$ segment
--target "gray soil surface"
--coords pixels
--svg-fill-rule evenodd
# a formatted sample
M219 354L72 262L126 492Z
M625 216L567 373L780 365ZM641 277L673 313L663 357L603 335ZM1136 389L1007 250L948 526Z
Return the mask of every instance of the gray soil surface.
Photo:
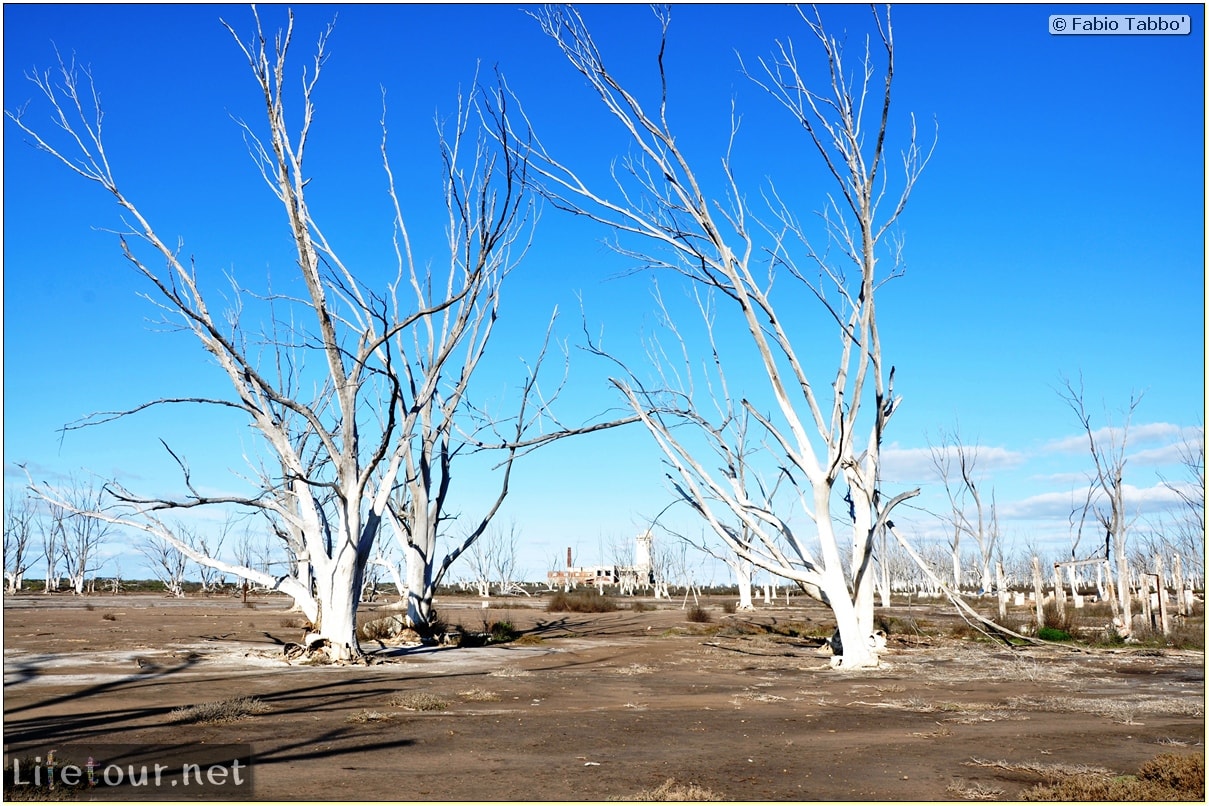
M688 623L679 602L647 602L654 609L596 614L548 613L540 599L494 599L486 610L476 598L437 601L442 617L471 631L504 619L524 633L519 642L474 648L386 648L374 642L370 665L294 666L283 659L282 645L301 639L300 619L282 598L263 597L245 606L235 597L170 599L159 596L45 596L32 594L4 597L5 760L71 744L251 744L256 800L627 800L672 780L728 800L905 801L965 800L980 792L1007 801L1044 778L1027 767L1086 766L1127 773L1162 752L1204 754L1204 653L1128 648L1082 652L1045 648L1009 649L1000 643L951 637L936 626L957 621L949 608L933 604L879 610L905 624L929 622L933 629L891 633L880 669L836 672L816 636L830 632L826 610L809 604L762 606L754 613L725 615L714 601L709 624ZM267 711L224 724L180 724L171 712L184 706L256 696ZM421 711L422 697L440 707Z

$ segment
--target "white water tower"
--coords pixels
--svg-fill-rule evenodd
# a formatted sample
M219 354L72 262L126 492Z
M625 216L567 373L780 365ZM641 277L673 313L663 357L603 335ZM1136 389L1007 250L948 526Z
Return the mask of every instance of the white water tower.
M649 530L639 535L636 539L635 570L646 571L652 568L651 555L651 551L653 539L652 533Z

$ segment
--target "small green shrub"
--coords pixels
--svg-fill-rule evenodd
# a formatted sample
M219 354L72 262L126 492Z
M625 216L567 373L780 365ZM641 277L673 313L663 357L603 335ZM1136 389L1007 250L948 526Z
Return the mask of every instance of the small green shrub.
M493 643L505 643L515 640L520 634L511 622L506 620L492 622L487 631L490 635L490 641Z
M810 638L815 639L820 638L829 639L837 629L835 623L810 623L793 621L776 622L764 628L768 633L795 638ZM805 621L810 622L809 618Z
M1120 647L1126 645L1126 638L1119 633L1111 624L1109 627L1102 632L1091 642L1093 646L1108 648Z
M1059 614L1055 604L1051 602L1044 605L1043 611L1042 628L1046 627L1059 630L1069 635L1074 632L1075 624L1074 618L1075 612L1073 604L1068 602L1063 613Z
M1042 640L1059 642L1064 641L1069 641L1073 640L1071 635L1066 631L1056 628L1048 626L1044 626L1037 632L1037 637Z

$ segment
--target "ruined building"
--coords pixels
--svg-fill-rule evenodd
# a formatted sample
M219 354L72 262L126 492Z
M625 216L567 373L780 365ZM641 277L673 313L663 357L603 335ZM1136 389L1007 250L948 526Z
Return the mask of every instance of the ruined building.
M608 586L619 586L623 593L630 593L639 588L652 586L655 582L651 551L653 539L652 532L648 531L636 536L635 561L633 566L605 565L577 567L573 565L572 549L568 547L565 570L548 571L548 585L568 589L583 585L599 587Z

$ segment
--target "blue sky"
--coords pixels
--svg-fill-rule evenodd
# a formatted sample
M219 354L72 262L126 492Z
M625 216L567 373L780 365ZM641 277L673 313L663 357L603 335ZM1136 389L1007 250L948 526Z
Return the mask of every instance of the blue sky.
M1170 446L1204 421L1204 7L1139 4L1138 10L1192 15L1190 36L1050 36L1046 20L1072 6L895 6L897 123L913 112L927 134L938 124L938 146L902 220L907 275L886 287L880 303L884 347L904 401L889 434L887 481L924 486L923 507L941 506L926 457L928 443L959 424L962 436L983 446L985 486L994 488L1008 545L1066 546L1068 501L1090 466L1075 419L1055 391L1064 375L1083 378L1097 425L1119 417L1132 392L1145 392L1134 420L1136 452L1127 475L1142 515L1154 516L1166 506L1158 473L1177 478ZM176 479L158 440L164 438L216 489L241 470L242 423L174 409L60 437L59 427L92 411L125 408L156 397L214 388L216 374L188 338L155 328L156 313L108 231L121 223L107 198L28 145L7 119L4 130L4 451L6 493L20 489L14 463L23 461L47 479L87 470L147 492L171 492ZM4 108L12 110L36 95L24 72L53 65L54 48L91 66L105 106L108 149L120 183L166 238L181 237L206 271L256 279L289 271L290 259L280 214L248 158L234 116L257 121L257 90L220 17L248 33L252 18L246 6L9 5L4 6ZM551 150L586 172L599 172L627 151L627 142L534 22L516 6L305 5L296 9L296 68L323 26L339 13L318 95L311 167L315 212L344 253L371 272L389 249L390 219L378 152L381 88L387 91L393 165L408 187L404 213L422 243L437 242L440 208L434 116L454 112L457 90L498 65ZM785 37L813 58L808 34L786 6L677 6L668 51L671 115L690 151L712 167L725 144L732 100L743 115L734 161L754 197L767 176L800 197L803 216L823 203L811 184L812 157L784 114L740 73L736 51L751 65ZM628 539L670 500L659 458L645 433L634 428L552 446L519 465L503 521L515 520L526 541L521 566L536 579L569 544L584 563L609 560L609 544ZM648 275L616 277L629 266L600 244L606 232L546 208L532 249L508 290L490 380L499 389L519 376L516 357L533 354L552 308L562 310L561 334L576 343L579 304L608 347L635 361L655 320ZM658 30L646 6L588 6L583 13L607 58L642 93L650 90ZM573 349L573 384L564 403L569 420L619 404L604 382L608 368ZM824 23L857 41L869 29L866 7L825 6ZM922 510L909 519L922 540L936 536L939 524ZM1128 13L1133 6L1079 6L1081 13ZM283 6L261 9L270 29L284 20ZM129 577L139 563L127 548L119 563Z

